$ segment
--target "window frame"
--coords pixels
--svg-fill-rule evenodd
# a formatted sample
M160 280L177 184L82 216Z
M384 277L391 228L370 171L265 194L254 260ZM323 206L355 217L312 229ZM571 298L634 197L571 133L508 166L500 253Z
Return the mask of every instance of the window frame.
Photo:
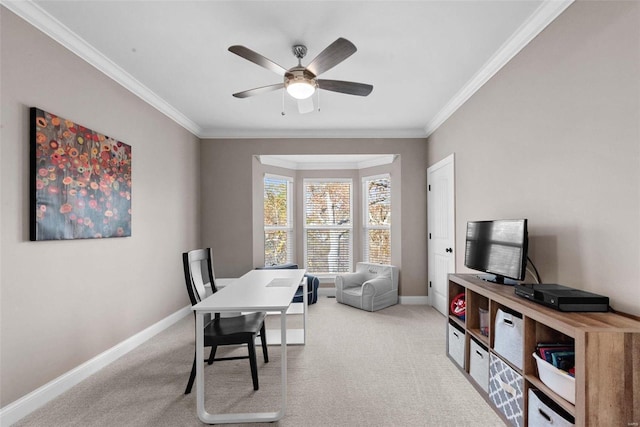
M263 240L264 244L263 249L263 264L267 266L266 262L267 258L266 254L267 244L266 246L267 237L267 232L284 231L287 233L287 246L286 263L293 263L295 259L295 223L294 208L295 204L294 195L294 177L268 173L264 173L262 181L263 187L262 195L263 205L262 213L263 211ZM285 181L287 185L287 205L286 209L287 213L287 226L279 226L265 225L264 222L264 204L265 182L267 179Z
M390 173L376 174L378 175L364 176L361 178L362 196L362 207L361 211L362 217L362 255L364 262L371 262L369 256L369 230L388 230L389 236L389 257L388 264L391 264L392 254L392 247L391 243L392 231L392 181ZM368 182L378 180L380 179L388 179L389 183L389 205L391 221L387 225L369 224L369 201Z
M303 246L303 260L304 268L307 269L308 241L308 230L348 230L350 234L349 247L348 268L346 272L352 272L353 270L355 228L354 227L354 183L352 178L304 178L302 189L302 214ZM349 223L340 225L308 225L306 213L307 211L307 187L308 183L349 183ZM318 277L333 277L343 272L311 272Z

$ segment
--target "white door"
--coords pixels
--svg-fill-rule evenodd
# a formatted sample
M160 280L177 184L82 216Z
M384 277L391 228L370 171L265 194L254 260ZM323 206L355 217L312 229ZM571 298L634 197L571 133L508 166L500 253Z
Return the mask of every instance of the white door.
M454 170L454 155L452 154L427 169L427 179L428 191L427 195L428 233L428 299L430 304L444 315L448 316L448 285L447 274L455 272L455 215Z

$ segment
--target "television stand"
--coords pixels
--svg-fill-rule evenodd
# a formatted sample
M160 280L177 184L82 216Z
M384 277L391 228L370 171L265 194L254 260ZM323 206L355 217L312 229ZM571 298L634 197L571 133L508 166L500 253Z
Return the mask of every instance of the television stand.
M519 379L522 386L521 405L523 425L528 425L527 413L529 408L527 396L529 388L535 388L575 418L575 426L596 426L600 425L621 426L634 425L640 421L640 352L640 321L609 312L605 313L582 313L560 312L515 295L513 288L485 281L472 274L451 274L448 278L448 304L461 293L465 293L466 309L464 319L450 314L448 320L450 331L447 341L448 356L496 412L503 416L486 391L489 369L475 370L476 352L482 352L490 359L499 359L503 366L509 367ZM538 342L572 343L575 347L575 398L573 403L564 399L558 392L541 381L533 356ZM516 312L522 316L521 364L514 364L496 349L496 318L499 309L504 312ZM480 309L487 315L487 321L480 317Z

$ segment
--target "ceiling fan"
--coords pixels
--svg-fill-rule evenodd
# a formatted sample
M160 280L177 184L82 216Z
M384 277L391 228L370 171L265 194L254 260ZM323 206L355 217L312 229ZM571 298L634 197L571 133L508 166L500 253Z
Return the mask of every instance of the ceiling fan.
M307 67L303 67L301 62L307 52L306 45L293 45L293 54L298 60L298 65L287 70L281 66L261 55L241 45L236 45L229 47L229 51L243 58L283 76L283 82L239 92L232 94L238 98L245 98L277 90L284 88L293 98L297 99L300 112L309 112L308 104L300 101L308 99L319 89L352 95L363 96L369 95L373 89L373 85L347 81L320 79L316 77L336 66L358 50L348 39L338 38L313 59Z

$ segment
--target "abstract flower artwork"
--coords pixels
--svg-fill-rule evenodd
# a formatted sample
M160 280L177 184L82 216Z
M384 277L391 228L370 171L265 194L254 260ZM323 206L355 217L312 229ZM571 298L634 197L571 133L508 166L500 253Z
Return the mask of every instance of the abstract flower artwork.
M31 241L123 237L131 235L132 152L130 146L68 120L37 108L31 108L30 124L31 128L31 207L30 236Z

